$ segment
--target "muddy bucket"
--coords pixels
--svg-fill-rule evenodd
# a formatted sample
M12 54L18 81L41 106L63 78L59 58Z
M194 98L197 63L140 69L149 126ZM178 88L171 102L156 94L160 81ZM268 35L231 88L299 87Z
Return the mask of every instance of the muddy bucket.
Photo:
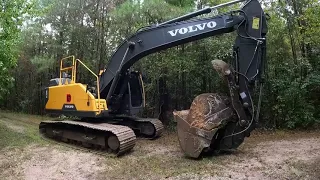
M196 97L191 105L190 110L178 111L173 111L174 118L177 122L177 127L179 143L182 150L186 156L194 158L198 158L202 152L206 152L212 150L211 146L213 142L215 135L219 128L224 126L229 119L233 117L233 110L226 105L226 97L221 96L217 94L208 93L206 94L202 94Z

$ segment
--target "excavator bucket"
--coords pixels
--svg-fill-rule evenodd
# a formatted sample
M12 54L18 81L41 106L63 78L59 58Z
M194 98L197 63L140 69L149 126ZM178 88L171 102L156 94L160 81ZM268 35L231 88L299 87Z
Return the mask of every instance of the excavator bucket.
M215 136L217 132L220 128L224 127L229 120L231 120L234 115L233 108L229 106L230 102L230 98L216 93L205 93L197 96L193 101L191 105L189 110L177 111L173 111L174 118L177 123L178 138L180 146L183 151L188 157L197 158L201 155L201 153L209 152L215 148L211 146L214 144ZM212 61L213 66L218 72L222 76L230 70L228 65L222 61L218 60Z

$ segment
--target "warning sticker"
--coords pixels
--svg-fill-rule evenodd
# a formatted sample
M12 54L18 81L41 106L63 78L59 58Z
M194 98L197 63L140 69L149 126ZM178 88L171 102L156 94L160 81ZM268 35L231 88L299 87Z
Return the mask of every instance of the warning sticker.
M260 25L260 18L254 17L253 18L252 29L259 29Z

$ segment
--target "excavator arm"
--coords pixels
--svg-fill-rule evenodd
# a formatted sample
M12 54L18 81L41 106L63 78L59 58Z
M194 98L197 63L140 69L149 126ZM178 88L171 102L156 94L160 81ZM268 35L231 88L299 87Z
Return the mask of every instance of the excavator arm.
M240 72L245 74L249 65L247 75L253 78L257 71L257 65L260 71L261 67L259 63L261 63L260 55L257 51L253 58L248 56L254 55L255 50L260 51L260 46L256 50L256 45L258 41L264 43L264 38L266 31L265 16L260 4L257 0L248 0L242 9L213 17L198 19L190 19L203 14L208 14L216 7L204 9L158 25L153 25L142 29L124 41L118 48L112 56L108 64L101 75L100 80L100 87L101 97L107 99L110 103L112 100L112 96L116 96L115 90L119 85L119 80L135 62L150 54L176 46L183 44L218 35L232 32L236 30L238 34L235 49L238 58L237 63L237 67ZM230 3L224 4L225 5L241 2L241 0L237 0ZM241 86L242 92L247 93L245 88ZM240 78L242 85L245 79ZM250 104L247 98L243 100Z

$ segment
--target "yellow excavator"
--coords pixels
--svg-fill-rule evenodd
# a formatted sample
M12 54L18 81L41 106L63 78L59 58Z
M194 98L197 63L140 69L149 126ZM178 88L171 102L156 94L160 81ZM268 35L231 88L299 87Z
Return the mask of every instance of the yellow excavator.
M159 24L154 24L140 29L134 34L126 39L117 49L112 56L107 66L97 75L78 59L73 56L67 57L61 60L60 77L50 80L49 86L45 89L46 93L46 104L45 109L48 114L65 115L78 118L72 120L42 121L39 126L40 133L50 138L68 143L73 142L89 147L96 147L110 153L121 155L131 150L135 145L137 135L152 139L159 137L163 131L164 127L160 120L152 118L143 118L137 117L145 105L145 92L141 73L131 69L132 65L145 56L176 46L194 41L227 33L235 32L237 36L233 48L234 59L230 65L223 61L219 60L212 61L213 67L229 86L229 92L225 94L209 93L202 94L196 97L188 110L172 112L177 122L178 135L180 146L186 156L196 158L203 154L209 153L217 150L234 149L239 146L255 127L259 117L260 106L266 57L267 16L264 12L258 0L235 0L230 2L199 10ZM77 82L77 71L79 66L86 68L96 80L90 85ZM242 2L240 8L220 15L213 16L199 17L200 15L209 14L215 9L231 5ZM259 102L255 105L253 101L254 92L258 92ZM256 86L259 90L255 91Z

